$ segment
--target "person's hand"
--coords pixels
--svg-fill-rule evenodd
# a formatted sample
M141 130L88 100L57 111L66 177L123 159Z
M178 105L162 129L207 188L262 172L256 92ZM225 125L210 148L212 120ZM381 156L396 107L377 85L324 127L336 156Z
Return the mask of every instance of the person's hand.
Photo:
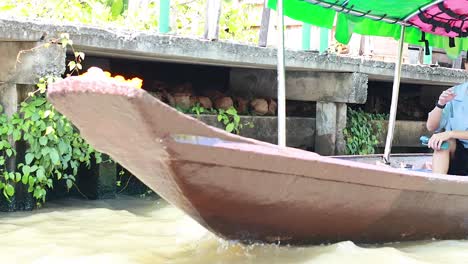
M456 95L453 90L453 88L450 88L441 93L440 97L439 95L438 104L442 105L446 105L446 104L454 99Z
M428 144L427 146L435 150L440 150L443 142L448 140L451 139L451 135L450 131L448 131L444 132L435 134L429 139Z

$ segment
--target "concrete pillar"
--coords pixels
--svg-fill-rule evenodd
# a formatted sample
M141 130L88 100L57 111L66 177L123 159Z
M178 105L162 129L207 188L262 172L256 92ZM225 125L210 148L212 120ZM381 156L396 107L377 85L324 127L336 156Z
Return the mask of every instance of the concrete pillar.
M18 111L21 102L26 98L27 94L31 87L30 85L21 85L13 83L2 83L0 86L0 105L2 105L5 114L10 117ZM27 192L27 186L20 184L14 184L15 190L15 195L11 198L11 202L6 200L3 195L0 195L0 211L4 212L8 212L20 210L32 210L35 204L32 194ZM18 155L8 158L7 157L6 167L7 171L12 172L16 171L17 164L23 162L26 148L26 144L23 142L14 143L12 136L9 140L12 146L16 151Z
M346 148L343 131L346 126L347 105L344 103L322 102L317 102L316 111L316 126L315 149L316 152L322 155L341 155L345 154Z
M107 161L99 164L92 162L90 170L83 166L79 173L81 175L77 179L77 184L80 190L87 198L92 199L108 199L115 198L116 190L117 166L115 162L111 162ZM109 160L109 156L103 155L103 161Z
M345 103L336 103L336 134L335 151L335 155L342 155L346 154L346 142L344 136L343 130L346 128L347 120L347 104Z
M315 152L316 152L322 155L335 155L336 143L337 117L337 107L335 103L325 102L317 102L316 111L316 129L315 148Z
M32 85L36 84L39 77L46 76L60 76L65 70L65 51L59 45L51 45L44 48L43 43L31 42L4 42L0 41L0 53L2 57L0 67L0 83L30 84Z
M16 84L12 83L4 83L0 85L0 104L3 108L3 112L8 116L10 116L17 112L18 106L17 93ZM7 170L11 171L15 171L16 163L15 158L7 158ZM11 137L10 139L10 144L12 144L13 148L16 147Z
M288 100L310 101L314 101L318 102L316 108L316 120L315 151L324 155L341 155L346 153L346 143L344 139L343 131L346 126L347 112L347 103L364 104L367 99L368 78L367 74L357 73L323 72L289 71L286 78L286 83L287 87L286 96ZM241 94L251 97L259 97L257 96L276 98L277 84L277 75L275 71L271 70L237 69L233 68L230 73L230 88L232 92Z

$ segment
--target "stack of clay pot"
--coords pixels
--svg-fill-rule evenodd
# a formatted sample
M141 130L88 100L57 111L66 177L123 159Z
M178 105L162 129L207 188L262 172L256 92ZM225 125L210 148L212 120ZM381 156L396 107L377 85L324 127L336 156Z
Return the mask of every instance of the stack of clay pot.
M155 81L153 84L153 89L157 92L149 92L154 96L173 107L177 107L184 110L188 110L189 109L197 104L206 109L221 109L226 110L232 107L236 109L239 114L248 114L249 110L256 115L276 115L277 103L272 99L256 98L250 101L242 97L234 97L228 96L221 92L215 89L208 89L201 92L200 95L195 95L193 88L191 83L186 83L170 86L163 82Z

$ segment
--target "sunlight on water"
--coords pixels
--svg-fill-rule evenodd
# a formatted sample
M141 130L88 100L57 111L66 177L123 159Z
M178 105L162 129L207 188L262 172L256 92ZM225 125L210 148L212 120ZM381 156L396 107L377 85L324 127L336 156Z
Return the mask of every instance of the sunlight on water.
M327 246L295 247L259 244L247 246L234 242L228 242L216 237L178 210L161 201L147 200L120 196L117 200L95 201L69 200L49 203L46 208L30 213L1 214L0 223L0 233L2 237L2 246L0 247L1 263L180 263L224 263L228 264L241 263L283 263L304 264L308 263L321 264L345 263L350 264L385 263L415 264L468 263L468 241L430 241L410 243L397 243L378 246L359 246L347 241Z

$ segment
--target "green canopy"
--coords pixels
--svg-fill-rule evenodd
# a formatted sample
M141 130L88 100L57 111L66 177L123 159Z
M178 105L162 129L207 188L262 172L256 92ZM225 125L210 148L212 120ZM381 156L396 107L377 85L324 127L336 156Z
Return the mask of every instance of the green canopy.
M442 1L430 0L322 0L318 1L290 0L283 0L284 10L284 14L289 17L303 22L317 26L332 29L336 17L336 40L344 44L348 43L353 33L364 35L391 37L397 40L400 38L401 25L397 23L390 23L383 20L378 21L375 19L369 18L363 14L371 14L375 17L385 18L385 20L404 21L418 13L421 8L437 4ZM455 57L459 55L461 51L468 50L468 38L463 38L457 37L453 39L452 45L449 44L449 37L437 35L429 33L425 33L425 38L431 46L445 49L448 55ZM425 45L421 42L422 32L417 26L407 26L405 30L405 42L416 45ZM276 9L277 0L268 0L268 7L272 9ZM343 6L344 12L338 12L330 8L322 7L326 5L333 7ZM354 11L361 12L363 16L350 15L345 12L350 9ZM319 2L323 5L317 5L310 2Z

